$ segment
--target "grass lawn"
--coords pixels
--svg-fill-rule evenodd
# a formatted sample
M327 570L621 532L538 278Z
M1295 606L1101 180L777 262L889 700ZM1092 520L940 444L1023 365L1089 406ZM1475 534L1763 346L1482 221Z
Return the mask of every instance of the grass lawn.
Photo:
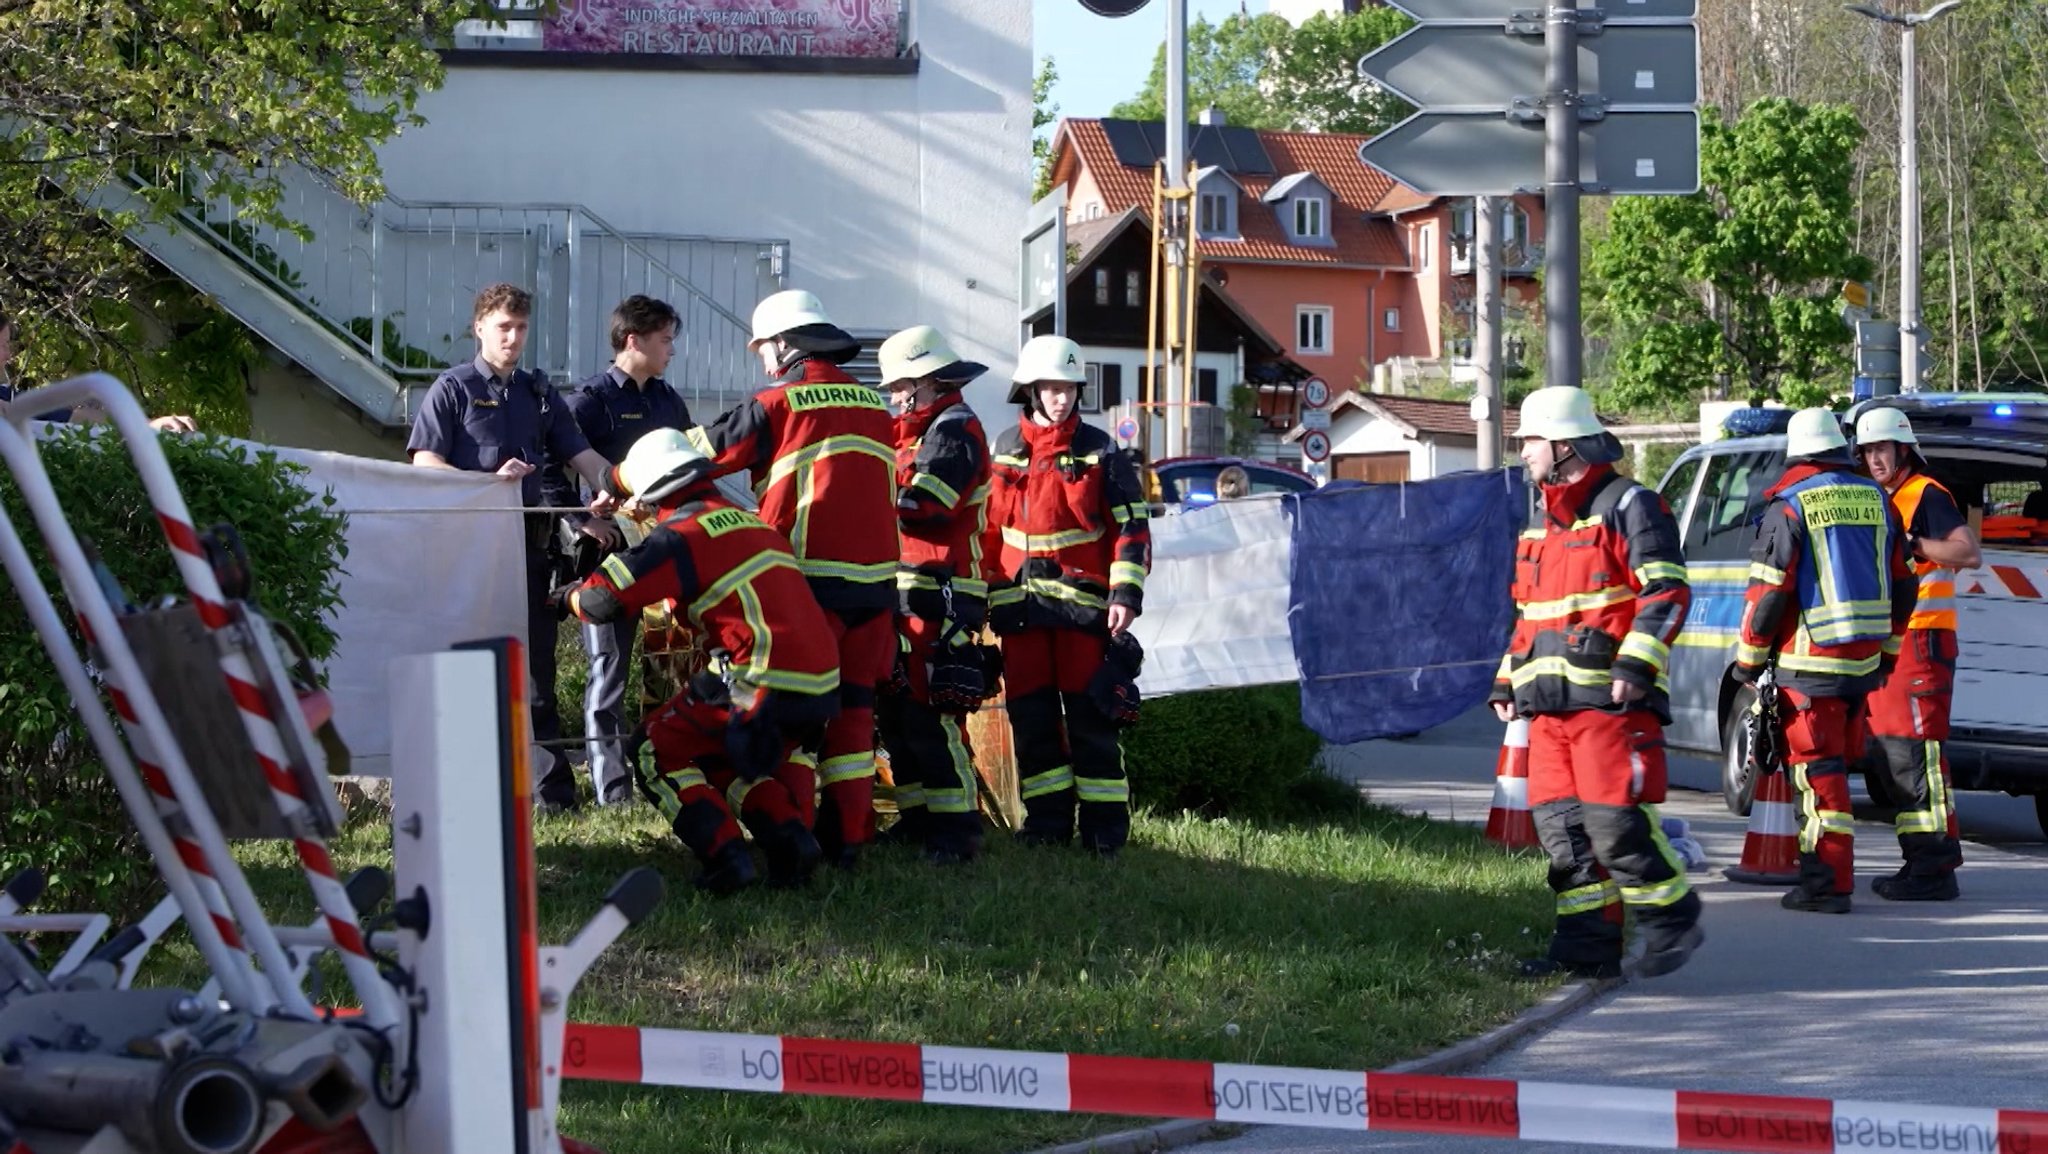
M1500 853L1476 832L1362 807L1322 822L1268 823L1140 816L1130 849L1115 863L999 843L977 864L941 873L908 849L872 851L856 874L822 873L806 892L752 891L723 901L702 897L687 882L696 870L648 806L545 820L538 826L543 941L566 941L622 872L653 863L669 883L667 900L602 958L575 996L572 1017L587 1022L1353 1069L1379 1068L1472 1035L1508 1019L1549 990L1512 977L1512 960L1541 941L1551 905L1538 858ZM696 1151L1010 1153L1139 1124L1131 1119L569 1083L563 1131L614 1154ZM284 844L248 846L244 863L270 911L310 917L310 904ZM370 823L347 833L334 848L342 870L388 859L389 829Z

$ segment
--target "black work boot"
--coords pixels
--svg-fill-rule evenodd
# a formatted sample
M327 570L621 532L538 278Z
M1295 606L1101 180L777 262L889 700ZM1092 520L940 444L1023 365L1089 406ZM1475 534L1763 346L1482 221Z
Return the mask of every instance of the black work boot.
M1950 901L1959 898L1959 887L1953 872L1934 875L1912 875L1903 872L1897 876L1874 879L1871 889L1880 897L1889 901L1911 902L1924 901Z
M1638 919L1645 950L1630 971L1636 977L1655 977L1670 973L1682 967L1705 939L1698 925L1703 903L1696 892L1689 893L1652 917Z
M1524 959L1518 964L1518 976L1529 979L1543 979L1555 976L1564 976L1579 979L1610 980L1622 977L1621 960L1591 961L1567 961L1545 956Z
M792 820L783 822L768 832L768 836L759 838L763 845L768 867L768 885L777 888L796 888L806 884L824 855L815 836L799 822Z
M696 887L717 896L724 896L732 894L756 884L758 877L751 855L744 840L736 839L726 845L706 863L703 872L693 881Z
M1850 894L1834 892L1834 872L1813 853L1801 853L1799 881L1781 900L1781 907L1795 911L1835 914L1846 914L1851 911L1852 901Z

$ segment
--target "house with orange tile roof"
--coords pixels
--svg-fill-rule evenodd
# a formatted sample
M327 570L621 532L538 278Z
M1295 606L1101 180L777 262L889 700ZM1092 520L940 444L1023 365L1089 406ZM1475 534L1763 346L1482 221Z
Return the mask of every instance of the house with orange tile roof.
M1422 195L1360 160L1363 135L1258 130L1228 125L1213 108L1189 128L1197 247L1206 275L1266 331L1278 337L1292 361L1336 390L1374 388L1376 365L1435 361L1467 352L1473 290L1472 266L1470 202ZM1061 120L1053 140L1052 183L1065 188L1070 225L1153 209L1156 165L1165 152L1163 124L1112 119ZM1540 207L1531 198L1519 198L1509 216L1508 305L1528 309L1539 303L1530 274L1540 263Z

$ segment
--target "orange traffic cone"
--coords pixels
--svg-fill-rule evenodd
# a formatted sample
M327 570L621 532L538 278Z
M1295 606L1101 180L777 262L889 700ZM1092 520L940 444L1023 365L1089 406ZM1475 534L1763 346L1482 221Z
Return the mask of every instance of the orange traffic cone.
M1740 863L1723 871L1725 876L1735 882L1762 885L1793 885L1799 880L1799 857L1796 811L1787 774L1782 771L1762 774L1758 781Z
M1528 801L1529 720L1518 718L1508 724L1498 758L1495 788L1485 832L1485 837L1513 850L1538 845Z

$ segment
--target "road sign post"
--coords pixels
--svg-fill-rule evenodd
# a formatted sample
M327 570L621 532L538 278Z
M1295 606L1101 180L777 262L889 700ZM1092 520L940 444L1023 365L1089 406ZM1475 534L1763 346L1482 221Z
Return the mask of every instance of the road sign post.
M1358 62L1359 75L1418 105L1419 112L1361 147L1360 158L1420 192L1438 196L1511 196L1541 185L1545 198L1546 384L1582 385L1580 195L1690 194L1699 188L1697 0L1605 0L1606 8L1579 8L1577 0L1546 0L1540 13L1530 0L1390 0L1419 25Z

